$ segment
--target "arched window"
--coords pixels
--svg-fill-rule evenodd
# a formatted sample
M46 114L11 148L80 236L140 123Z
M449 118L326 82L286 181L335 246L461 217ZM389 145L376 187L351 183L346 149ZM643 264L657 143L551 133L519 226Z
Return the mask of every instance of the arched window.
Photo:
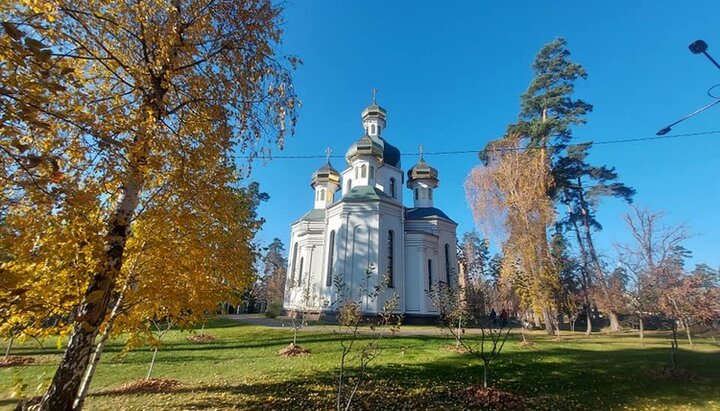
M428 190L428 199L432 200L432 189L428 189L427 192Z
M416 200L419 199L419 189L417 188L415 188L415 198Z
M325 189L321 189L320 194L320 198L318 199L323 200L325 199L326 192Z
M333 277L334 250L335 240L335 231L333 230L330 234L329 240L328 257L327 273L326 284L328 287L332 285Z
M446 276L448 287L452 287L451 279L450 258L450 248L449 244L446 243L444 247L445 255L445 260Z
M371 165L369 170L370 170L369 174L369 178L372 179L376 178L375 177L375 167Z
M387 264L386 268L387 282L387 287L394 288L394 231L389 229L387 239Z
M290 273L291 277L290 279L291 287L294 282L296 265L297 261L298 248L298 244L296 242L293 247L292 262Z
M352 187L352 180L348 180L346 186L346 192L350 191Z
M428 290L432 290L433 282L432 264L432 260L428 259L427 265L428 279ZM302 259L301 261L301 266L302 264Z
M356 179L359 178L359 167L356 166L355 169L355 177Z
M367 167L364 163L361 167L361 178L366 178L367 176Z
M301 257L299 266L298 279L298 286L302 283L303 267L304 263L304 259L305 258Z
M391 197L395 198L396 196L395 189L396 191L395 183L396 185L395 180L394 178L390 178L389 183L389 192Z
M374 135L376 130L376 125L374 124L372 124L370 128L371 131L370 132L371 135Z

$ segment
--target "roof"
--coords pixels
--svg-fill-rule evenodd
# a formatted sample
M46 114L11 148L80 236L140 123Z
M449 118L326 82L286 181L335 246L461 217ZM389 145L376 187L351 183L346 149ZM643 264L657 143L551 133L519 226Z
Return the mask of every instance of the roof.
M349 192L344 195L340 201L343 202L359 202L379 200L389 200L393 198L389 196L382 191L374 187L366 186L357 186L352 188Z
M314 209L308 212L295 222L306 221L324 221L325 217L325 210L323 209Z
M436 219L443 219L452 223L458 224L449 217L442 211L436 208L432 207L420 207L418 208L412 208L406 209L406 219L409 220Z
M419 161L414 166L409 169L407 173L409 180L422 179L431 179L438 180L438 170L432 167L421 157Z
M391 165L397 168L401 168L400 158L401 158L400 150L396 147L387 142L386 140L381 137L379 138L383 143L384 148L383 151L383 163Z
M352 162L358 155L373 155L379 158L386 164L392 165L397 168L401 168L400 161L401 155L399 149L391 144L381 137L377 136L371 136L366 133L357 141L350 146L346 154L346 159L348 163Z
M328 161L322 166L312 174L311 181L311 187L315 187L319 183L326 183L331 182L339 185L340 175L338 171L334 169Z

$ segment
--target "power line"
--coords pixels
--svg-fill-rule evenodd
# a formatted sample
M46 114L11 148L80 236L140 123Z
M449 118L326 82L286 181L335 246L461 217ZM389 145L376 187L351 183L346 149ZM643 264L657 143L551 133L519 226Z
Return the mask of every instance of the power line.
M577 146L590 143L595 146L600 145L622 144L627 143L664 140L678 138L708 135L720 134L720 130L712 130L700 132L645 137L621 139L604 141L590 141L582 143L563 145L550 145L549 148L559 148ZM479 153L483 149L476 149L472 150L438 151L434 152L423 152L424 156L441 155L451 155L474 154ZM329 157L326 155L316 155L273 155L265 158L270 159L324 159ZM490 150L487 151L521 151L529 149L540 148L538 147L521 147L517 148L505 148ZM264 158L253 156L243 155L233 156L237 159ZM417 152L411 153L401 153L400 156L418 156ZM344 158L344 155L332 155L328 158Z

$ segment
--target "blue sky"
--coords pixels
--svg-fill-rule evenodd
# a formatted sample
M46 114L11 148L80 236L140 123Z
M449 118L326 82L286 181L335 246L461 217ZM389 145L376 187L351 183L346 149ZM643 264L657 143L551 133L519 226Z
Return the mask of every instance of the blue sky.
M590 77L577 85L576 95L595 105L586 125L575 130L575 142L650 137L665 125L711 101L705 91L720 80L720 71L702 56L690 54L686 46L694 40L705 39L710 54L720 59L719 2L715 1L521 1L364 1L360 2L307 0L287 3L283 53L297 55L305 62L295 74L295 85L303 102L296 134L277 155L322 155L328 145L335 155L344 155L349 145L361 136L360 111L371 102L371 88L378 88L378 103L389 111L385 138L407 155L402 158L404 170L416 162L418 145L423 144L426 152L481 149L489 140L501 137L507 124L517 120L519 97L532 79L531 63L540 47L557 37L565 37L572 52L572 59L585 67ZM667 212L666 224L687 222L695 236L685 243L695 253L692 263L703 262L719 267L720 217L718 211L720 200L720 134L593 147L592 162L614 166L625 183L637 189L636 205ZM267 220L259 239L266 243L277 237L288 243L290 223L313 207L313 193L309 185L311 173L324 163L322 159L277 159L264 164L255 163L252 176L271 197L259 210ZM448 156L425 156L429 163L440 170L440 187L435 194L435 204L459 223L458 235L476 227L464 196L463 182L471 168L478 164L476 153ZM629 207L616 199L603 202L598 216L605 229L596 235L601 250L614 257L613 243L630 241L622 217ZM672 134L720 130L720 106L675 127ZM331 161L338 170L346 166L342 157Z

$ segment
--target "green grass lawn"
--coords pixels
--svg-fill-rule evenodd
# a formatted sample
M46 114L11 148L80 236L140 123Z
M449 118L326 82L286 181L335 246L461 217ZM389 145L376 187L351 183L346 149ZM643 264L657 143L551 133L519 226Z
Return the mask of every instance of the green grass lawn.
M275 353L291 341L292 330L247 325L228 320L218 320L205 329L219 339L215 343L201 344L187 341L188 332L173 331L167 336L159 353L153 377L181 380L182 385L171 392L148 394L127 394L112 391L122 384L144 378L152 353L149 348L123 353L121 341L108 344L86 403L86 409L110 410L272 409L291 410L333 408L335 370L339 363L340 346L330 328L300 331L298 344L313 351L308 357L282 358ZM580 409L596 410L613 409L720 409L720 347L698 337L693 351L682 343L677 362L688 374L681 378L667 376L658 371L669 364L669 340L663 335L651 335L643 348L634 334L581 336L566 334L560 341L534 332L530 337L537 345L532 348L520 347L519 336L512 335L502 356L491 368L491 381L499 388L527 398L526 408L559 410ZM367 383L358 395L355 409L475 409L456 397L461 388L481 382L482 364L470 355L446 350L453 341L438 334L394 337L383 341L384 351L372 365ZM38 395L51 378L61 353L50 344L43 351L33 341L15 347L12 354L35 357L35 364L0 369L0 410L11 409L17 400L10 397L19 385L26 385L25 396Z

